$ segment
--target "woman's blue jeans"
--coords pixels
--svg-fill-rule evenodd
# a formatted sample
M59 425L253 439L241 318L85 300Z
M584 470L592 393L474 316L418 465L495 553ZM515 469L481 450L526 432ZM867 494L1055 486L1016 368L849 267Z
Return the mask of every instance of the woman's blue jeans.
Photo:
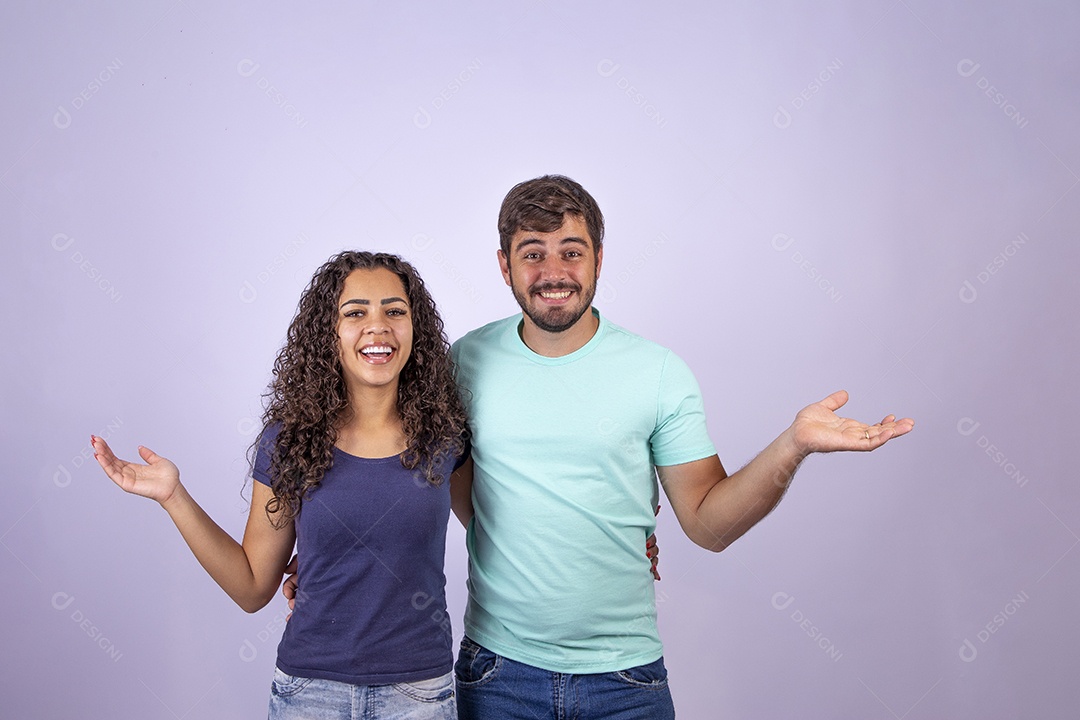
M270 720L351 720L358 717L374 720L454 720L457 716L452 672L434 679L415 682L380 685L356 685L329 680L294 677L276 669L272 687L269 716Z

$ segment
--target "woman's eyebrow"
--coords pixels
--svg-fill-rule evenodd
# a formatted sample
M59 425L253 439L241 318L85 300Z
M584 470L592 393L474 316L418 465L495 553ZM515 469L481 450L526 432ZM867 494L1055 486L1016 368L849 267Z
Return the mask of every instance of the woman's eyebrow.
M391 303L398 302L408 305L407 301L401 297L393 296L395 297L385 298L380 301L380 305L386 305ZM340 307L343 308L347 305L351 304L370 305L371 301L367 299L351 299L344 302Z
M370 301L367 299L351 299L344 302L340 307L343 308L349 304L354 304L369 305Z

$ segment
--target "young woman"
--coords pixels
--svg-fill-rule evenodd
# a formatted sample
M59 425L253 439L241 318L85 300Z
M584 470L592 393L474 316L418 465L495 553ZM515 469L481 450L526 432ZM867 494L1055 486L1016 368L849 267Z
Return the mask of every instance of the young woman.
M345 251L322 265L303 294L285 345L277 358L261 435L254 451L252 502L242 544L228 536L189 495L174 464L145 447L138 448L145 465L119 460L102 438L92 437L96 458L109 477L125 491L156 500L169 514L200 563L233 600L249 613L266 606L277 590L296 541L301 587L280 644L270 703L270 718L347 718L362 712L365 718L456 718L451 629L445 618L443 558L450 503L449 476L469 456L466 416L454 383L448 343L432 299L413 267L395 255Z

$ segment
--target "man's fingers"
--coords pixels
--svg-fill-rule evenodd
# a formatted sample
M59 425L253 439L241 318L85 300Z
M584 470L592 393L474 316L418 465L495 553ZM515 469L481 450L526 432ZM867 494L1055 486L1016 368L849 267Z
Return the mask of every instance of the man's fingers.
M285 569L285 573L288 575L282 585L282 593L288 599L290 609L292 609L298 586L296 574L298 571L298 555L294 554Z
M883 429L883 432L888 432L889 434L888 438L897 437L904 435L912 430L914 426L914 421L909 418L905 418L898 421L890 422L889 426Z
M283 595L292 602L295 598L296 592L298 586L295 577L290 577L283 582L282 591Z
M821 404L828 408L830 410L835 412L847 402L849 397L847 391L843 390L840 390L833 393L821 401Z

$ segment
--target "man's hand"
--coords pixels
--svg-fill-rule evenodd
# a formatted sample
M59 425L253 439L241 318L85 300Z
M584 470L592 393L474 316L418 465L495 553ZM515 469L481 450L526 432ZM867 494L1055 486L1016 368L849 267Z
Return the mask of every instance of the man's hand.
M286 620L290 617L294 608L296 595L298 587L298 582L295 575L298 571L298 556L294 555L285 569L287 576L282 585L282 594L287 598L290 611L289 615L287 615Z
M683 530L696 544L717 552L723 550L769 513L781 499L800 464L810 453L842 451L871 451L912 430L915 422L909 418L898 420L891 414L873 425L837 416L836 411L848 401L848 393L841 390L799 411L792 424L749 463L729 477L717 455L683 464L657 467L657 473Z
M898 420L891 413L878 423L870 425L851 419L839 417L835 412L848 402L848 392L841 390L799 411L791 427L795 443L803 456L816 452L821 453L839 451L871 451L881 446L891 439L905 434L912 430L915 422L909 418Z

